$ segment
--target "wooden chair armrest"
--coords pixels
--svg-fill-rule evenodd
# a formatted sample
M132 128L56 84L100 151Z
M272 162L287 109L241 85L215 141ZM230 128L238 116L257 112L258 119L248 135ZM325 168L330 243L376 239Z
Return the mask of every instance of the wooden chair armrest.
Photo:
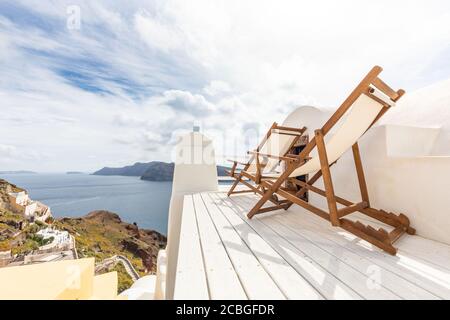
M294 158L299 156L295 154L294 154L287 154L286 157L290 157ZM305 160L310 160L313 158L309 156L308 156L303 159Z
M276 125L274 129L277 129L286 131L299 132L297 133L303 134L307 129L306 127L300 128L290 127L284 126L280 126Z
M279 156L268 154L261 153L256 151L248 151L248 154L254 154L252 155L267 157L276 159L284 161L298 161L298 157L297 155L293 155L296 157L286 156Z
M226 161L234 163L241 165L246 165L248 164L237 160L227 159Z

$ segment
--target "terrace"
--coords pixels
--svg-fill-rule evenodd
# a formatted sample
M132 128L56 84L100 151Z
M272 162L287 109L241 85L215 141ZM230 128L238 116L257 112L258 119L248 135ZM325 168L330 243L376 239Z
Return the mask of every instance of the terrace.
M450 299L450 246L418 236L403 236L396 244L398 251L396 256L389 255L368 243L341 229L332 227L329 223L298 206L292 206L288 211L280 210L250 219L245 216L257 200L255 195L244 194L227 197L225 191L196 193L184 196L179 251L174 292L174 299Z
M428 105L439 107L450 98L442 85L438 85L408 95L402 103L396 104L391 118L387 122L354 135L361 137L357 145L353 139L339 145L354 146L337 157L338 161L334 163L323 157L324 150L323 129L329 124L328 119L336 121L336 116L314 107L298 107L281 123L281 128L305 127L307 135L322 143L307 144L300 154L317 146L323 160L314 170L292 171L295 166L288 167L278 183L262 183L262 187L255 188L262 173L249 167L261 168L258 160L246 164L244 175L256 184L240 183L247 193L226 194L231 185L218 185L215 167L216 160L211 140L197 132L185 135L177 146L176 161L169 218L168 245L159 255L155 294L156 299L444 299L450 299L450 247L448 209L450 204L448 194L450 177L447 134L447 129L424 126L417 119L427 118L417 106ZM286 140L294 134L286 134L287 138L276 137L279 149L271 148L271 132L278 126L275 122L257 149L263 158L267 152L262 148L275 149L271 154L278 166L280 159L292 161L283 155L293 151L285 150L278 154L284 145L291 149L296 143ZM289 189L286 183L303 174L311 174L305 179L319 182L301 191ZM350 120L345 120L328 143L344 128L352 131L362 123L358 120L345 127ZM344 216L343 224L333 223L330 203L336 205L334 216L340 219ZM271 192L280 187L282 182L286 191L278 190L276 198L270 198ZM307 201L298 201L295 195L306 191ZM398 98L404 91L385 91ZM229 175L239 179L234 173L235 161ZM364 210L370 203L371 208L385 209L368 211ZM266 208L268 199L275 203ZM314 156L306 164L314 164ZM319 187L329 188L328 194ZM382 82L375 82L386 89ZM191 159L203 159L199 163Z

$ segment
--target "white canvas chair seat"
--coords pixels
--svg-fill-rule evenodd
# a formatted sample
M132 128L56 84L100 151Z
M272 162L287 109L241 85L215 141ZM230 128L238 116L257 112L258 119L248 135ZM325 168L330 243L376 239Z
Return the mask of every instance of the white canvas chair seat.
M335 133L332 137L326 144L327 155L329 164L333 163L342 156L345 151L349 150L354 143L361 137L374 121L383 107L382 104L364 94L362 94L354 103L347 117L342 125ZM321 167L318 155L316 155L302 166L291 173L290 178L318 171Z
M263 154L268 154L276 156L284 156L289 150L297 136L289 134L285 134L284 131L274 129L264 145L260 148L259 152ZM274 171L279 164L279 160L274 158L267 158L262 173L269 173ZM257 170L256 159L253 159L249 167L245 171L251 174L256 174ZM260 161L262 160L260 156Z
M262 141L254 152L259 152L257 157L253 152L249 152L250 158L245 162L241 162L234 160L228 160L234 163L228 174L235 180L229 191L228 196L234 193L253 192L263 193L259 187L260 177L269 174L277 174L277 168L279 167L281 159L287 155L291 149L306 131L307 127L285 126L279 126L275 122L268 131ZM249 188L235 191L236 186L240 183L243 184ZM243 181L243 178L252 180L254 184ZM238 167L238 165L244 166L240 169Z
M342 156L344 152L351 148L351 147L365 132L373 122L383 107L383 104L371 98L364 94L362 94L353 104L349 113L341 127L337 130L332 138L326 143L326 147L329 164L333 163ZM291 173L289 177L294 177L312 173L318 171L321 167L317 153L314 157L298 168ZM275 178L279 177L282 173L274 172L273 167L272 170L262 174L266 177ZM374 93L377 92L381 97L382 93L375 89Z

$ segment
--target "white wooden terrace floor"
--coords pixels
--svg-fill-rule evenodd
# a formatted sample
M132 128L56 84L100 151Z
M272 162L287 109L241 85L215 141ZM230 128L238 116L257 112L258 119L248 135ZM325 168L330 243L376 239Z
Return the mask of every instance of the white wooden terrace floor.
M223 191L185 195L182 220L174 299L450 299L450 246L416 236L404 235L395 245L399 248L397 256L386 254L368 243L339 228L334 228L326 221L295 205L287 211L281 210L256 216L251 220L246 219L246 214L257 200L257 196L250 194L232 195L229 199Z

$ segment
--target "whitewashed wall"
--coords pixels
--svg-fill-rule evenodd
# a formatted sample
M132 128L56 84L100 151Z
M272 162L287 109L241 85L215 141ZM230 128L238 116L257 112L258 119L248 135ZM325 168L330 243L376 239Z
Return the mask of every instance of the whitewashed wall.
M197 132L192 132L182 137L176 147L175 166L169 214L168 233L168 240L166 251L159 254L158 269L162 271L157 276L157 280L155 297L158 299L172 299L175 282L175 277L178 253L179 238L181 223L183 203L184 196L191 193L205 191L218 191L218 186L217 167L216 167L214 147L212 141L202 134Z

